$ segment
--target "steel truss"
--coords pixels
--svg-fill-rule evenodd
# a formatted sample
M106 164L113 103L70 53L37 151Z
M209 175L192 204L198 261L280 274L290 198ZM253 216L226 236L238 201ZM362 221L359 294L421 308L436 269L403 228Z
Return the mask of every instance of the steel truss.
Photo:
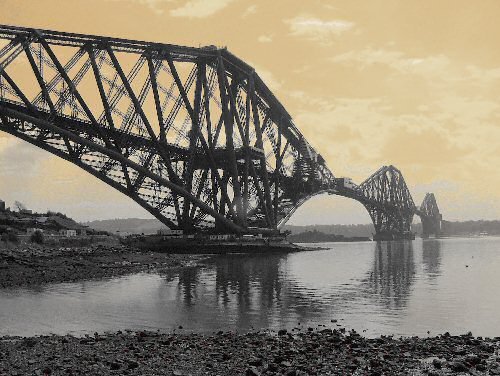
M0 25L0 129L73 163L131 198L169 227L193 232L206 227L225 232L272 232L285 222L299 205L313 195L323 192L345 195L363 203L371 215L377 233L390 232L399 236L406 232L416 209L400 171L391 166L382 168L354 190L342 190L320 154L315 151L297 128L286 110L252 68L226 50L211 46L199 48Z
M376 235L381 239L406 238L411 236L411 225L415 211L415 206L410 192L401 173L398 169L392 166L384 166L378 170L361 184L359 188L366 200L363 203L370 215L374 224Z
M428 237L432 234L436 236L440 235L442 231L442 216L440 212L438 207L437 202L433 193L427 193L420 207L416 212L421 218L422 228L422 237Z

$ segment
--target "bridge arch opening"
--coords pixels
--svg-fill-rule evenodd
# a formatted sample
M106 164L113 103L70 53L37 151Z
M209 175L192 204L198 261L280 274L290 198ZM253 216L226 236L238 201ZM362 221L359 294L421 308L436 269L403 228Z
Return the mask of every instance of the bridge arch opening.
M337 225L368 225L370 230L370 234L374 233L374 228L369 214L363 205L359 202L355 200L337 195L324 193L313 196L301 204L288 219L285 223L282 224L282 230L294 226L304 226L308 227L316 225L320 226Z

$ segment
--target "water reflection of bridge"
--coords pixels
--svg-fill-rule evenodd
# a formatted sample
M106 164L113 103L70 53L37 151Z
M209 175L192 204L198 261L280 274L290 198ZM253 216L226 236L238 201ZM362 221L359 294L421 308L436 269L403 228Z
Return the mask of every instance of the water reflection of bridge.
M399 308L404 307L415 277L415 266L413 244L409 242L387 242L383 244L377 243L374 257L373 268L364 287L365 293L377 300L388 308Z
M430 278L435 278L439 273L441 259L440 252L440 242L436 240L426 240L421 243L395 242L368 243L373 246L373 258L369 270L341 284L337 284L323 291L310 287L296 275L290 272L290 257L282 254L264 255L233 255L215 258L207 268L190 268L181 270L175 275L169 277L170 282L177 280L176 291L177 299L183 302L186 309L196 310L195 306L206 307L216 307L221 314L231 316L237 328L279 326L287 320L302 322L320 319L326 315L332 316L339 312L351 311L359 304L376 306L382 310L405 309L415 281L419 272L416 254L420 254L421 249L423 273ZM328 279L327 275L321 277ZM204 320L211 319L207 316Z
M429 239L422 242L422 261L424 269L425 274L430 278L434 279L440 274L441 258L441 241L434 239Z

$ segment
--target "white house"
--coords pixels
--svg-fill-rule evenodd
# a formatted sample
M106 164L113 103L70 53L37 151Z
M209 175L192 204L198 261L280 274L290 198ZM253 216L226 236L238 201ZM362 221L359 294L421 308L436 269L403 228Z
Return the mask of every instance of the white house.
M77 231L76 230L68 229L62 229L60 230L59 231L59 235L67 237L73 237L77 235Z

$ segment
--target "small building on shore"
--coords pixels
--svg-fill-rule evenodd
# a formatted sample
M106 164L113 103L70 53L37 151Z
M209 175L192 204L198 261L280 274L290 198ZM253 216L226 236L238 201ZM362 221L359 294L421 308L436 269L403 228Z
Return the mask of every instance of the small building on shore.
M58 231L59 235L67 237L80 236L87 236L87 227L79 224L72 220L67 218L63 218L59 216L49 216L47 222L50 222L50 225Z
M157 235L159 235L171 237L178 237L183 235L183 230L179 229L174 229L162 228L164 229L160 229L157 231Z
M63 229L59 230L59 235L66 237L73 237L77 236L77 231L72 229Z
M234 239L234 235L230 234L213 234L209 236L209 239L213 241L227 241L232 240Z

